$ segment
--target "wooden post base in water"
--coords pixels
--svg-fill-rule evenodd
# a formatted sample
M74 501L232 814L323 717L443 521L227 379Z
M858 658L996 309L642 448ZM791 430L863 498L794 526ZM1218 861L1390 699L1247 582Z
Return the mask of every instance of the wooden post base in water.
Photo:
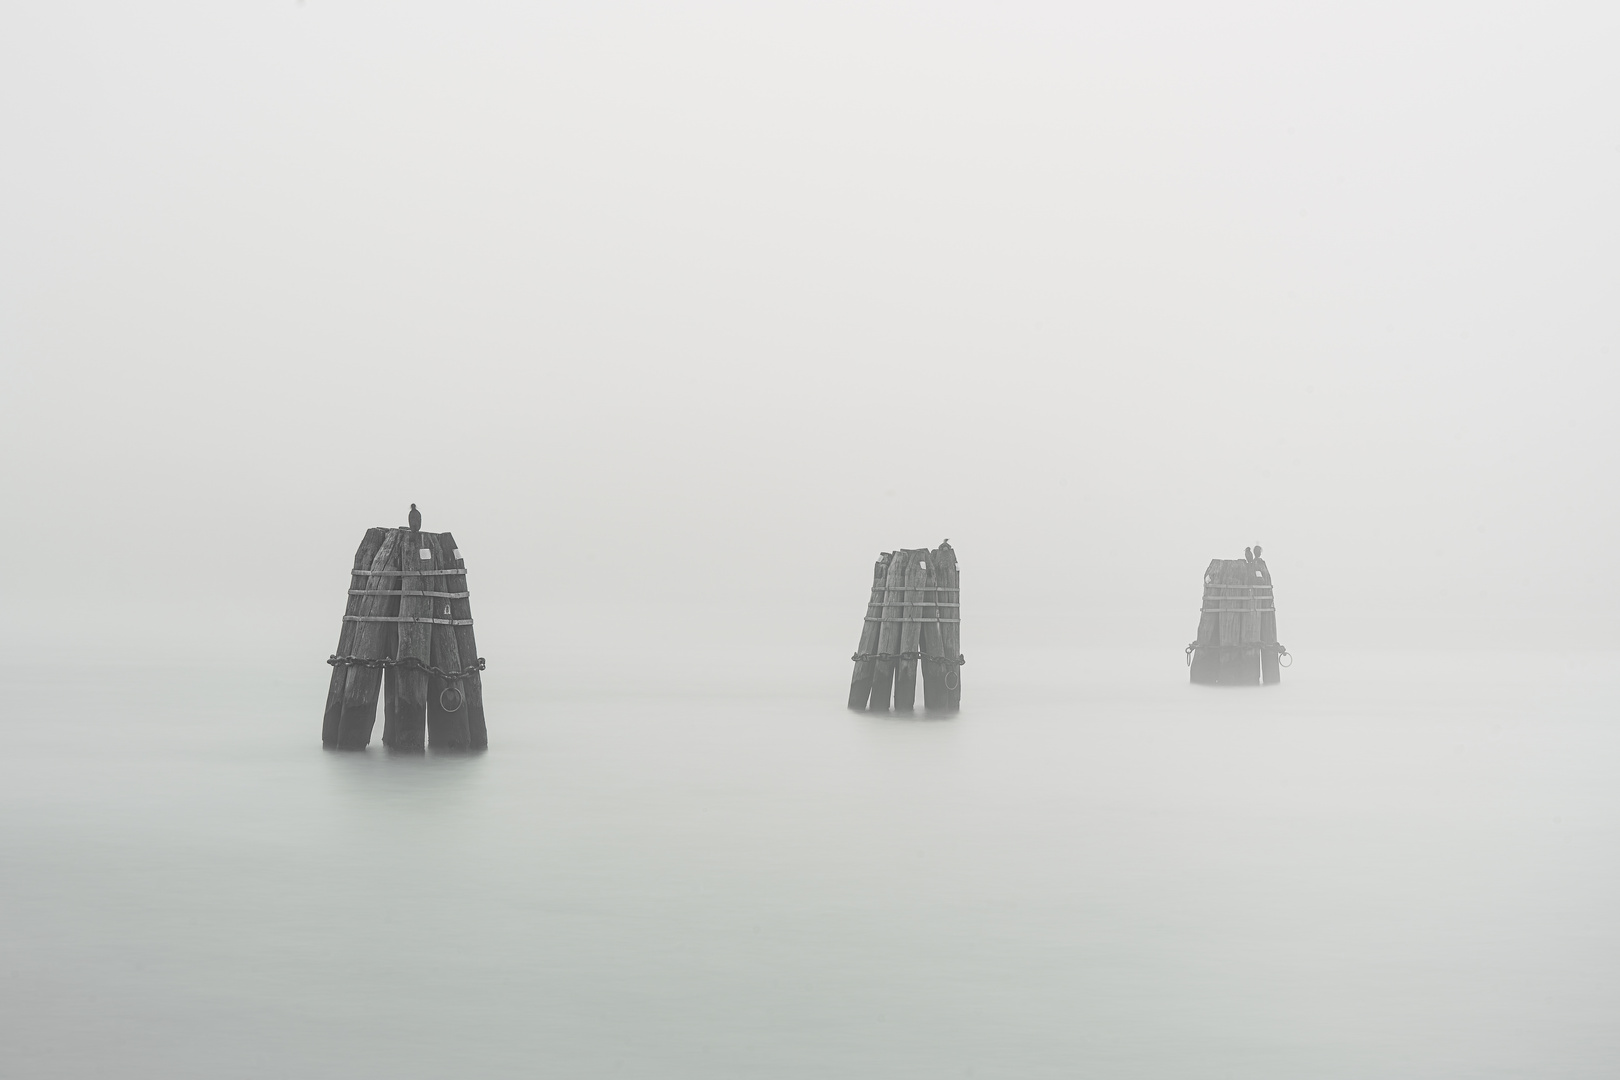
M884 553L874 566L872 590L854 662L848 705L852 710L884 712L914 713L917 676L922 675L925 709L932 713L950 713L960 708L961 679L959 583L955 552L946 541L937 549L905 549Z
M430 747L436 750L484 749L488 744L481 689L481 661L477 657L464 565L452 535L379 528L368 531L357 552L337 651L330 660L333 671L322 728L322 746L332 749L365 749L370 743L380 697L384 714L383 744L391 750L417 754Z
M1277 683L1280 679L1279 656L1287 652L1277 642L1276 620L1271 577L1263 558L1236 560L1212 560L1205 575L1203 601L1197 639L1188 649L1191 683L1213 685L1256 685Z

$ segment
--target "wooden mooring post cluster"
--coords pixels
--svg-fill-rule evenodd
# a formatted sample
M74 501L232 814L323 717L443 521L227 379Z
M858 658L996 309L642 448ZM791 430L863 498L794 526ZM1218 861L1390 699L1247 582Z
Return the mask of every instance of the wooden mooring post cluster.
M380 688L384 707L383 745L395 750L422 751L427 744L436 749L484 749L488 744L480 681L485 662L477 656L464 562L452 534L381 528L368 529L356 553L337 651L327 661L333 668L322 728L323 747L341 749L365 749L372 735Z
M922 672L925 710L950 713L960 708L962 656L960 652L960 587L956 556L947 539L936 549L905 549L883 553L874 566L872 590L856 654L848 702L850 709L879 711L913 712L919 664Z
M1258 545L1245 551L1244 560L1212 560L1204 577L1203 599L1197 639L1185 648L1191 683L1218 685L1254 685L1279 683L1282 660L1290 654L1278 641L1273 589L1270 573Z

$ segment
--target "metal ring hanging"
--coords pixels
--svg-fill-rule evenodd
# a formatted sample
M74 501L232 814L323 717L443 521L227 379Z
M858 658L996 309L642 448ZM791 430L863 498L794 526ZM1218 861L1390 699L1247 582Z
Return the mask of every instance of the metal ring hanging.
M457 686L448 686L441 692L439 702L442 709L448 713L453 713L459 710L464 702L464 694Z

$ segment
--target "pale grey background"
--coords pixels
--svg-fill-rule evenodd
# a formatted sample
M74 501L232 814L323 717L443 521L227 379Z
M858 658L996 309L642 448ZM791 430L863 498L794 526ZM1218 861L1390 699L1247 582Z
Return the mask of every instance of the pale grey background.
M1203 563L1262 541L1278 579L1282 637L1296 649L1359 642L1613 644L1617 584L1613 492L1620 83L1617 14L1602 4L1122 5L313 3L13 6L0 36L0 341L6 372L0 422L9 528L5 635L18 649L277 650L288 659L331 649L348 558L366 525L400 523L411 500L468 551L484 651L512 658L590 597L678 608L651 621L672 630L693 604L779 611L788 584L798 598L781 634L839 656L854 643L870 560L883 548L954 541L977 617L963 646L1039 637L1178 650L1192 635ZM140 628L209 625L182 642Z
M7 517L0 624L0 1074L34 1080L522 1077L1245 1080L1608 1080L1620 1055L1620 756L1614 507L1620 14L1591 5L364 4L13 4L0 15L0 496ZM366 526L400 524L412 500L468 554L493 749L486 755L322 754L318 727L351 555ZM874 555L951 537L963 558L965 710L951 722L908 722L842 708ZM1180 649L1194 635L1204 565L1263 542L1295 664L1279 687L1253 692L1188 686Z

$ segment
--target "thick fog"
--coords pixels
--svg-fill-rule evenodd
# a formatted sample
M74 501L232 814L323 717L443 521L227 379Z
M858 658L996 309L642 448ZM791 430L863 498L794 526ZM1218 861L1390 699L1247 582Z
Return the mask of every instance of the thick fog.
M1347 644L1566 648L1616 641L1616 294L1620 284L1620 14L1596 5L429 4L309 3L14 5L0 37L0 351L8 578L4 636L17 656L86 648L151 656L249 651L308 661L319 694L354 549L367 526L402 524L411 501L467 552L481 647L494 667L579 624L643 648L705 649L707 626L827 656L837 703L878 551L951 539L964 567L964 651L1027 641L1162 648L1172 664L1195 631L1203 566L1262 542L1277 583L1280 637L1298 654Z

